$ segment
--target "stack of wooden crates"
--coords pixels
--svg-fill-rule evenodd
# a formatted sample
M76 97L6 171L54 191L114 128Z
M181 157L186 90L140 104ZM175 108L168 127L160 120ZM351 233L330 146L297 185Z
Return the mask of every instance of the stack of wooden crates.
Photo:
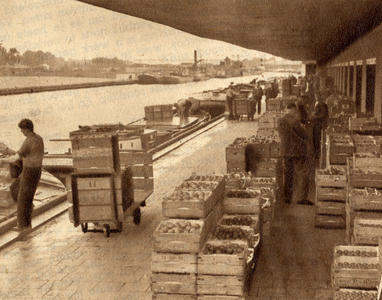
M76 226L81 225L84 232L86 232L88 223L102 223L108 237L110 233L110 225L113 224L118 230L122 229L123 212L125 207L129 206L133 200L133 196L130 192L128 199L125 194L122 198L122 184L124 176L121 172L118 144L118 136L114 134L86 134L77 132L71 133L74 173L68 178L66 183L68 191L69 213L70 221Z
M192 174L168 196L163 198L162 206L164 219L154 233L154 247L152 257L152 282L153 300L243 300L247 297L248 280L251 270L251 264L247 256L254 255L255 249L250 247L258 246L260 226L260 201L259 194L254 198L243 198L227 197L225 185L225 175L208 175ZM246 231L250 234L240 239L232 239L232 233L237 230ZM231 233L230 238L225 235ZM240 225L240 220L245 223ZM224 238L219 234L224 233Z
M370 157L373 155L361 154L354 154L353 158L349 160L349 180L350 192L349 201L347 207L347 217L348 221L347 232L347 237L350 244L359 245L378 245L378 237L382 235L382 170L381 166L382 160L379 156Z
M347 173L345 168L341 168L341 166L333 166L327 169L320 169L316 170L315 179L316 186L315 207L316 214L315 217L315 226L319 228L329 228L344 229L346 226L346 211L345 207L348 196L348 188Z

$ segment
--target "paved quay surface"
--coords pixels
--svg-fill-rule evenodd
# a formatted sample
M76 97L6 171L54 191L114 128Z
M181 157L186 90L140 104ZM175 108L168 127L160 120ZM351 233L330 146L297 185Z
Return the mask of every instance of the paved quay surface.
M114 299L147 300L152 298L150 287L152 243L152 235L162 218L161 198L170 192L193 172L204 173L226 173L225 148L237 137L247 137L257 132L257 122L231 122L225 121L209 131L186 143L181 147L154 162L154 192L146 201L147 206L142 208L141 225L134 225L131 218L125 219L122 233L111 233L109 238L104 237L102 233L82 233L80 227L74 228L66 213L37 228L23 238L0 251L0 299ZM258 263L250 288L249 299L320 299L324 300L332 299L330 284L330 266L334 244L342 241L344 237L344 230L326 230L314 228L314 207L292 205L286 206L278 202L274 220L268 236L262 238L263 243Z

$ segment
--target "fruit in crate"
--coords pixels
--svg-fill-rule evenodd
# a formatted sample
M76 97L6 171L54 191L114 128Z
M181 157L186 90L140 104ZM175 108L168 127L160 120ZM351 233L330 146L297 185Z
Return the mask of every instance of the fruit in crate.
M254 198L258 196L259 196L259 191L255 190L230 190L228 191L227 192L227 197L234 198Z
M353 174L364 174L381 175L382 173L382 172L374 170L370 170L366 169L354 168L356 169L352 169L351 172Z
M212 239L225 240L248 240L250 237L250 233L246 230L239 227L227 227L217 226L211 234L210 238Z
M227 216L223 218L221 222L221 225L227 225L232 226L230 225L247 226L253 226L257 224L257 220L253 218L250 216L239 216L229 217Z
M203 253L207 255L214 254L231 254L229 255L239 254L244 252L244 248L238 244L235 243L231 243L227 245L213 245L207 242L203 250Z
M346 175L345 170L340 169L335 167L331 167L330 169L321 170L317 170L318 174L325 175Z
M217 182L209 181L185 181L179 186L175 189L192 190L196 190L194 191L203 190L212 190L216 188L218 184Z
M342 300L358 300L356 299L365 300L373 300L377 299L377 291L367 291L369 292L363 291L352 291L346 290L348 291L336 291L334 300L335 299Z
M251 178L251 182L256 183L261 183L272 184L276 182L275 178L271 177L253 177L255 178Z
M189 178L184 181L216 181L216 182L220 181L223 177L222 175L200 175L193 173Z
M260 193L261 191L261 196L265 198L269 198L273 197L273 193L272 189L268 188L261 188Z
M336 263L336 267L342 269L377 269L379 268L379 264L358 263L344 262L338 262L340 263Z
M336 254L340 256L352 256L369 257L377 257L377 252L375 251L369 251L351 250L339 250L335 252L337 253Z
M376 228L382 228L382 224L376 224L362 223L357 224L361 227Z
M211 193L212 192L194 191L195 192L188 191L176 190L171 196L165 197L163 199L164 201L168 200L175 201L187 201L192 200L205 201L205 200Z
M160 227L158 228L158 232L161 233L166 233L171 234L176 233L195 234L200 232L201 227L199 224L195 223L191 223L190 221L186 221L172 222L168 221L170 222L161 223Z

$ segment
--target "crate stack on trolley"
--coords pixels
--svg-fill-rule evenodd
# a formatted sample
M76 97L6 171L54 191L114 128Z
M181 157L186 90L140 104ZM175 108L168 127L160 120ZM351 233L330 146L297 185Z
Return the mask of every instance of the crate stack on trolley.
M162 205L163 219L153 234L152 273L151 287L154 300L244 300L247 295L249 280L252 274L253 260L260 242L260 192L255 191L251 193L247 192L246 198L242 198L237 194L233 194L226 190L226 176L218 175L192 174L168 195L163 198Z
M69 213L69 219L76 226L81 225L83 232L88 232L88 223L91 223L103 225L103 230L106 236L109 236L111 230L116 229L118 232L122 230L123 215L125 208L129 206L133 200L132 188L128 189L132 185L131 176L126 173L121 172L118 145L118 136L114 134L78 133L75 132L71 134L74 172L67 179L66 183L68 191ZM126 191L131 193L122 193L122 189ZM129 187L124 187L127 183ZM127 175L129 179L125 180Z

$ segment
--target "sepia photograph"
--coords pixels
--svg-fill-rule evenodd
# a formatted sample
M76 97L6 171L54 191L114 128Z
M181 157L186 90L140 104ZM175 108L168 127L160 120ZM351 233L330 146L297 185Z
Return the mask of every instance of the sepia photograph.
M381 300L382 294L382 2L378 0L84 0L9 0L0 6L0 300L60 299L105 300Z

